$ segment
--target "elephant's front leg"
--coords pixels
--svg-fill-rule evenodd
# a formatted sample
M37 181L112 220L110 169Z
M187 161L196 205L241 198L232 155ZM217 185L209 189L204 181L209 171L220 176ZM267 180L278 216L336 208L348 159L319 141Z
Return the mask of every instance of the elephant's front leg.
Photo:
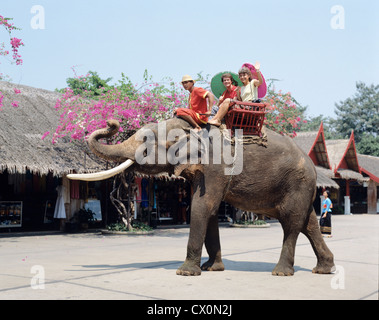
M201 260L202 248L206 238L210 240L209 238L215 235L214 227L218 228L217 220L215 225L209 221L217 219L217 213L221 201L223 188L222 184L218 183L219 184L214 183L215 179L208 179L208 185L207 185L203 174L197 174L194 184L194 193L192 198L190 230L189 239L187 247L187 256L185 261L181 267L175 272L179 275L200 275L201 271L200 264ZM209 245L210 241L206 242L207 249L210 254L210 259L215 260L216 255L221 257L221 253L219 247L219 243L218 232L217 235L218 247L214 248L209 252ZM207 236L208 227L209 225L213 225L211 233Z
M198 171L193 182L194 193L192 198L191 211L190 231L187 249L187 256L185 261L181 267L175 272L179 275L201 275L201 270L200 266L203 244L205 243L212 265L216 262L222 264L221 257L221 252L219 240L217 214L222 198L224 190L224 184L222 180L216 179L219 175L212 173L203 174Z
M190 232L189 237L187 248L187 254L185 262L183 264L176 272L177 275L190 276L196 276L201 274L200 264L201 260L202 251L202 247L205 239L208 222L208 218L206 213L196 210L196 208L192 207L191 212Z

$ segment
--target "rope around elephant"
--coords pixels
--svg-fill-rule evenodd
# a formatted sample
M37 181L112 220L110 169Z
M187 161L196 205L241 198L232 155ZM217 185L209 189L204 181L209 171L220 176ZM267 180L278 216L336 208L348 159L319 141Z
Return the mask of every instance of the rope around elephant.
M262 132L262 136L252 135L245 135L240 138L237 139L238 143L245 144L256 144L265 147L267 147L267 135L263 126ZM231 137L228 130L226 130L226 125L222 124L219 128L224 138L229 141L232 145L234 145L236 141L236 137Z

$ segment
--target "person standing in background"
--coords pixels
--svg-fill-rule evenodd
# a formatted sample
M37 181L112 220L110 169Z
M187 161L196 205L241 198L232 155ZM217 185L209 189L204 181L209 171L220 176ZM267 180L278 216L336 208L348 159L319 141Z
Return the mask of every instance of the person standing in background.
M323 194L324 198L325 198L322 204L322 210L320 220L320 230L323 236L328 237L332 237L331 233L332 229L331 222L332 206L333 208L332 203L330 199L330 194L329 190L325 190Z

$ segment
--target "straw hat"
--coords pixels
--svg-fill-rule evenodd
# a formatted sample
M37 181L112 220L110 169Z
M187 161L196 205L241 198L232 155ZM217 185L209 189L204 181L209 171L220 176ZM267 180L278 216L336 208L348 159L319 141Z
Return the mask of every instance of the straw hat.
M195 83L196 81L192 79L193 78L189 75L184 75L182 78L182 82L181 80L182 83L186 81L191 81Z

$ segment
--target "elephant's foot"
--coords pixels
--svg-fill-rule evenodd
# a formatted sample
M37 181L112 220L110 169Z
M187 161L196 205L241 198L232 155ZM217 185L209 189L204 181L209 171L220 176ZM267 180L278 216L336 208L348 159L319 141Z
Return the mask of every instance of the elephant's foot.
M201 270L206 271L224 271L225 268L223 263L222 261L216 262L208 260L208 261L204 263L201 267Z
M272 272L272 275L281 276L293 276L294 274L294 268L291 266L283 266L279 264L278 263Z
M177 269L176 273L177 275L188 276L197 276L201 275L201 270L199 266L192 263L186 261L183 264L180 268Z
M314 269L313 267L312 273L325 274L329 274L335 271L336 269L336 268L333 262L331 263L326 263L322 265L317 264L317 265Z

